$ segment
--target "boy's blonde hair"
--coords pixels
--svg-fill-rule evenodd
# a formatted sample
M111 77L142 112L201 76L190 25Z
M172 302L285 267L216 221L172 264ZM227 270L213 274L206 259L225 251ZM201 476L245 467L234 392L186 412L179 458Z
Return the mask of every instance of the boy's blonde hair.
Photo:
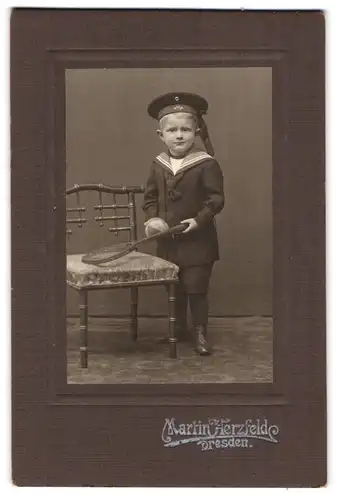
M179 114L181 114L185 115L193 120L195 125L195 129L198 129L198 120L196 116L194 114L186 112L180 112ZM179 113L172 113L165 115L160 119L158 123L161 130L165 125L165 121L166 122L168 117L172 116L172 114L177 114Z

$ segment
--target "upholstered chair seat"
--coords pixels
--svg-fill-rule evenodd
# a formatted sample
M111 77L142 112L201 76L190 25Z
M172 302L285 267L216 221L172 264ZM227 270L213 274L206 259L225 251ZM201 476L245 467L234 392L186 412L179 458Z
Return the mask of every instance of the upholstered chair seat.
M67 256L67 284L77 289L103 287L130 285L140 285L145 283L149 284L152 282L156 284L163 282L178 280L178 267L172 263L152 255L134 251L129 254L109 263L98 266L86 264L82 262L83 254L75 254Z

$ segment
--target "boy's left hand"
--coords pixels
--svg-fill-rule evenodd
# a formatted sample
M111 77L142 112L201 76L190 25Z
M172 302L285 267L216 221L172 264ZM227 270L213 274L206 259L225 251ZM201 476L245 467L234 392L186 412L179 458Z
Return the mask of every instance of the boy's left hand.
M182 223L187 223L190 225L181 233L187 233L197 228L198 226L197 222L192 218L187 219L180 222Z

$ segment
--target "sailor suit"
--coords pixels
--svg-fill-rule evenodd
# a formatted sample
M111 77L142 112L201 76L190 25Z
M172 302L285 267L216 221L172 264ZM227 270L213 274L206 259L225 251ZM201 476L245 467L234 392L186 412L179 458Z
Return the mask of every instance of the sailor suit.
M181 275L185 274L186 293L202 293L207 291L209 278L213 263L219 259L218 240L214 217L221 211L224 205L223 173L216 159L203 150L195 149L185 157L178 168L172 167L176 162L171 162L170 156L165 152L157 156L152 164L144 195L143 209L147 220L153 217L159 217L165 220L170 227L180 223L183 219L194 218L198 224L197 228L187 233L160 239L157 243L157 256L175 263L180 267Z

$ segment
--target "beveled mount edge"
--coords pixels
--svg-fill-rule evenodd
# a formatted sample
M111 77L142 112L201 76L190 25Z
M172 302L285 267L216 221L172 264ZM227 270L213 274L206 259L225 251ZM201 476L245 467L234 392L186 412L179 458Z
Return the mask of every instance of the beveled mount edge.
M245 61L258 61L263 63L280 61L287 55L288 50L284 48L241 48L235 49L213 48L199 48L195 47L187 48L163 48L159 49L141 48L84 48L50 47L45 49L47 54L57 61L70 62L90 62L94 63L107 62L132 62L132 66L141 68L143 63L155 62L168 60L173 61L182 62L188 65L195 62L211 65L216 63L220 66L225 62L241 63ZM137 53L137 61L133 58Z
M78 393L77 396L73 395L58 397L57 400L50 400L46 402L47 406L53 407L56 406L78 407L85 406L95 407L108 406L119 407L127 406L131 407L146 406L167 407L165 406L182 407L229 406L252 406L256 407L265 406L288 406L291 404L289 400L283 396L235 396L231 397L228 395L223 396L217 395L213 395L208 397L204 395L196 395L194 398L190 396L169 396L160 398L148 395L130 396L118 396L114 397L106 395L98 395L96 396L83 394L80 399Z
M246 52L250 53L254 52L269 53L273 52L278 53L282 53L289 52L289 49L284 47L249 47L229 48L229 49L217 46L218 47L207 47L201 48L196 46L184 47L163 47L159 48L143 47L57 47L46 47L46 52L63 52L67 53L72 52L114 52L112 53L120 52L124 53L133 52L146 52L150 53L157 52L159 53L164 52L172 52L176 53L189 52L198 52L198 54L205 52L229 52L235 54L242 52Z
M133 387L133 391L129 392L131 388L129 387L126 394L115 392L111 385L106 386L91 384L68 384L63 377L55 383L53 394L54 401L46 404L51 405L69 405L96 404L100 398L105 400L101 404L116 406L198 406L213 405L217 406L228 405L286 405L290 404L278 383L274 381L268 384L261 382L242 384L218 384L217 388L203 388L190 386L179 394L169 391L165 394L153 384L145 389L152 389L139 392L145 386ZM100 64L106 61L114 65L125 62L134 67L151 67L151 63L163 65L171 61L180 65L197 63L201 66L209 67L226 66L231 62L243 65L247 62L254 61L258 62L258 66L268 66L269 60L272 66L287 58L288 49L278 48L254 48L238 49L185 47L181 48L162 48L158 49L148 48L78 48L53 47L45 49L51 57L50 63L59 63L67 70L66 63L72 63ZM134 54L144 53L144 58L134 63ZM271 394L260 394L267 385ZM233 392L236 385L245 386L238 389L238 393ZM86 399L91 402L85 404Z

